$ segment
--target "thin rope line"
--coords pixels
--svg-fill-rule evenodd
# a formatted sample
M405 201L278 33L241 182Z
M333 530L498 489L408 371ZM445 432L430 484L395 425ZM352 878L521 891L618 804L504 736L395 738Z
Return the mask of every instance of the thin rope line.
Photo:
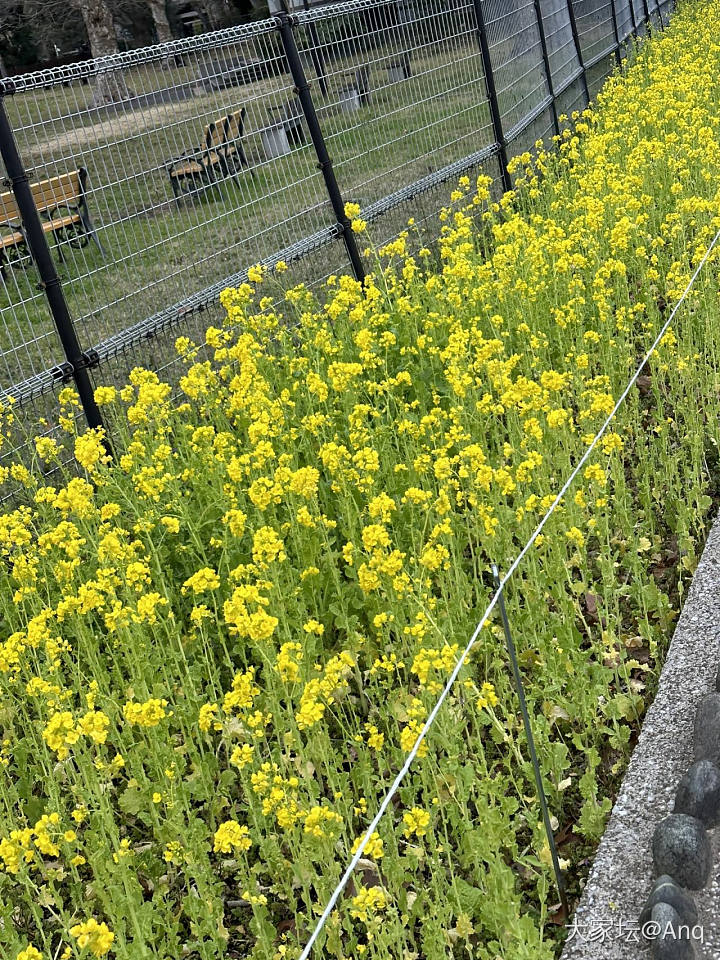
M414 760L423 741L454 684L465 661L495 606L506 584L527 554L602 437L640 375L646 364L657 348L720 238L720 230L718 230L680 298L629 382L602 426L555 498L552 504L521 551L508 569L457 662L448 680L406 760L385 796L376 814L329 900L326 907L298 960L307 960L314 944L333 910L338 899L364 852L367 845Z

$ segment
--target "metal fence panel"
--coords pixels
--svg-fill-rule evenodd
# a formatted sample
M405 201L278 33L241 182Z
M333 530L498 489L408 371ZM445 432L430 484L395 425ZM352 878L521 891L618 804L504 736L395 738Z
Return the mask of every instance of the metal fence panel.
M580 68L580 61L576 50L568 12L568 5L567 0L544 0L541 6L550 63L550 68L555 90L559 91L570 80L577 75Z
M49 180L79 169L87 171L84 193L93 230L88 234L79 228L53 234L57 255L63 262L64 289L82 341L89 345L120 335L130 320L150 317L237 272L238 261L248 265L279 249L316 234L333 223L316 160L297 108L287 65L271 23L259 29L238 30L228 40L175 55L153 52L139 63L125 58L94 76L83 75L45 88L35 83L9 100L8 107L18 143L33 181ZM288 135L277 119L287 111L295 118L293 150L286 147ZM122 100L103 102L120 90Z
M39 278L24 244L21 220L13 194L8 192L10 182L5 180L2 188L4 192L0 200L0 381L5 387L31 377L35 380L35 395L49 388L56 376L50 371L61 365L65 358L47 301L39 282Z
M418 0L414 3L389 1L371 6L347 4L319 18L320 10L298 15L297 45L306 61L314 65L314 87L319 86L318 70L324 70L326 95L320 94L317 111L343 197L366 208L429 175L453 177L456 162L493 143L480 49L478 43L472 2L445 3L441 0Z
M619 37L621 41L625 41L633 35L634 24L631 4L633 0L615 0L615 6Z
M645 31L646 16L648 0L631 0L637 25L638 32L642 35Z
M557 116L582 109L612 67L610 56L654 14L667 19L672 0L351 0L187 39L14 78L5 104L87 364L99 366L96 379L120 381L130 367L140 363L168 373L178 363L173 342L181 334L199 338L205 325L220 321L219 293L244 281L252 264L288 262L291 279L312 283L348 268L354 252L341 201L358 202L379 243L397 235L414 218L413 238L419 245L436 235L436 214L446 201L447 185L462 175L487 171L501 184L505 153L518 153L555 132ZM34 419L32 398L49 395L71 374L25 241L8 180L0 209L0 396L11 394L28 405L28 420ZM317 161L329 153L338 191L328 194L330 164Z
M581 47L586 64L590 64L610 54L615 47L615 38L613 20L613 5L612 0L578 0L574 4L580 39Z
M549 90L543 62L539 30L533 0L482 0L499 103L507 138L511 141L518 126L535 112L549 106Z

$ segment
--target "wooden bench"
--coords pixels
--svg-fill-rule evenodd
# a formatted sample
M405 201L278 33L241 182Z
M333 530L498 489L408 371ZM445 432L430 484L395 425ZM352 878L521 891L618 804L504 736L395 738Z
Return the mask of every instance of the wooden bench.
M242 140L246 111L244 107L239 110L221 117L207 125L204 132L204 146L186 153L168 162L167 167L174 195L178 197L184 194L196 194L205 186L217 182L218 173L223 177L232 177L237 183L237 173L243 166L250 167L242 145Z
M39 214L44 232L53 235L61 261L65 259L62 248L64 243L77 248L85 247L92 238L103 257L105 255L94 228L88 211L86 195L87 171L82 167L72 172L31 184L32 196ZM19 209L13 191L0 193L0 275L5 276L5 266L14 261L20 261L27 252L27 245Z

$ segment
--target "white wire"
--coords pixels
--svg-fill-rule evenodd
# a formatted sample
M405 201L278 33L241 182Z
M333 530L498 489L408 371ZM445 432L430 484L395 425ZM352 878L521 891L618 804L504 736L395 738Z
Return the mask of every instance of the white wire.
M327 905L298 960L307 960L318 937L333 910L338 899L364 852L367 845L414 760L423 741L447 696L454 684L465 661L496 604L504 587L530 549L569 488L587 461L639 377L645 365L657 348L720 238L720 230L718 230L680 298L640 364L600 429L557 495L546 513L506 573L458 660L445 686L419 734L417 739L406 760L392 784L329 900Z

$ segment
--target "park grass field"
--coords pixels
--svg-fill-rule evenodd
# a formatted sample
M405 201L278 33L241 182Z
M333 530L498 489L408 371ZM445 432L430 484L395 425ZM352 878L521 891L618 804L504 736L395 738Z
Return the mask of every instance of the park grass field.
M64 262L58 261L66 296L82 345L87 348L280 250L333 224L335 220L310 139L284 156L268 159L261 135L270 121L268 111L292 98L290 76L281 72L243 86L211 91L196 83L200 66L188 56L181 66L146 65L125 70L124 84L135 93L193 87L188 99L120 112L92 109L92 84L73 83L17 93L6 105L25 164L34 180L84 166L88 171L88 205L106 256L92 243L80 250L63 243ZM493 142L480 50L470 25L447 19L447 13L431 36L408 43L412 75L400 82L390 82L387 65L397 56L396 43L361 52L346 51L327 63L329 93L324 98L312 81L320 121L344 198L365 206ZM60 361L58 341L28 258L0 283L0 346L5 390ZM246 107L243 143L249 166L192 196L174 197L167 162L201 143L205 125L220 115ZM538 72L537 51L518 56L509 42L496 50L501 69L500 101L504 113L513 120L532 108L546 92ZM370 63L371 96L361 109L348 113L341 108L341 90L357 67ZM216 55L222 59L242 54L267 61L270 74L282 67L271 36L262 36L251 46L228 47ZM330 250L312 266L315 280L337 271L337 254ZM393 232L403 229L406 207L392 221Z
M668 31L655 37L557 142L513 162L516 189L495 203L488 177L461 181L440 216L439 259L424 247L411 255L412 229L374 252L374 272L364 287L347 277L332 277L321 292L286 284L284 271L250 270L249 284L222 294L225 323L207 330L203 343L178 342L185 365L179 405L156 373L137 368L124 388L97 388L117 455L109 462L98 432L77 432L73 390L62 392L63 420L78 470L45 479L57 453L51 437L38 439L34 464L7 468L23 501L0 516L0 547L8 573L0 585L0 949L11 960L118 958L295 960L492 595L491 564L507 570L608 414L720 228L720 1L681 5ZM574 898L605 823L716 505L720 403L717 303L720 283L716 250L597 450L508 586L507 598L563 867ZM564 931L499 619L493 618L479 639L317 945L318 957L547 960L559 953ZM364 244L374 247L357 205L347 209Z

